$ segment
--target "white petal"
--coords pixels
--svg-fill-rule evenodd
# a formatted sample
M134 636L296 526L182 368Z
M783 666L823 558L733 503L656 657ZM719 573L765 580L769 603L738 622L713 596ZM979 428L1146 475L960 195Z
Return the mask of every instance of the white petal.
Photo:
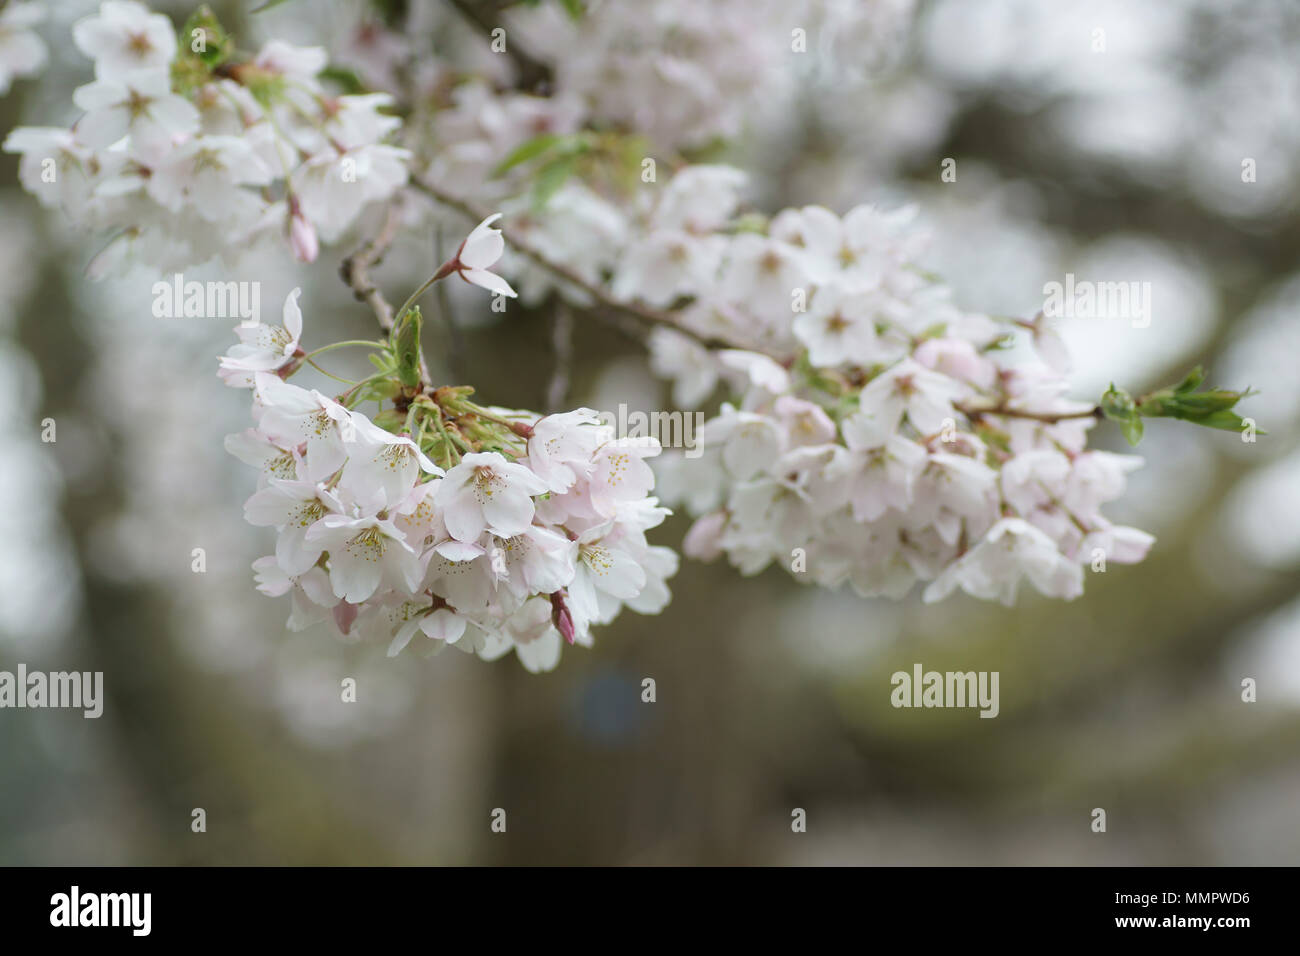
M290 334L294 343L300 339L302 331L302 314L298 302L301 292L301 288L294 288L286 299L283 307L282 318L283 325Z
M481 269L469 268L460 273L470 283L486 289L494 293L505 295L509 297L518 297L516 293L507 281L494 273Z

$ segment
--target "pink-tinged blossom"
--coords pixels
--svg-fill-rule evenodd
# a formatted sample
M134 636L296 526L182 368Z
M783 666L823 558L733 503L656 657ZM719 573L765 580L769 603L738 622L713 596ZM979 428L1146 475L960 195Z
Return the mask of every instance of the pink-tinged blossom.
M303 446L307 477L310 481L321 481L334 474L345 463L347 452L344 443L345 432L350 433L354 427L351 414L341 405L317 391L304 389L290 384L269 373L257 372L254 377L254 391L261 408L258 430L274 442L292 447Z
M593 454L600 444L601 432L597 427L601 420L594 410L584 408L568 412L541 417L532 428L532 433L528 438L526 464L551 492L564 492L588 472Z
M292 362L299 353L303 319L298 303L301 290L296 287L285 300L282 313L282 324L278 326L259 323L251 326L239 325L235 331L240 340L239 344L232 346L220 360L219 376L228 386L253 388L255 372L275 372Z
M353 517L343 514L333 514L325 516L306 531L304 542L329 553L330 581L335 596L354 604L367 600L383 585L389 588L404 588L408 593L415 590L422 576L418 553L406 541L392 521L375 516Z
M353 416L351 434L345 442L347 457L340 479L340 486L358 501L381 501L384 507L397 506L410 492L412 487L422 474L442 476L444 471L431 461L411 438L384 430L363 416Z
M476 541L486 529L505 537L522 533L532 522L535 507L531 496L543 494L548 490L545 482L523 465L507 461L499 452L467 453L458 464L448 471L435 493L435 505L442 510L448 533L459 541Z
M892 432L905 415L910 423L924 434L938 433L947 422L955 420L957 413L952 404L966 391L962 385L909 359L905 359L869 382L861 391L858 411L878 427Z
M1063 556L1049 536L1020 518L1004 518L992 527L985 536L930 584L924 595L926 602L941 600L957 587L982 600L997 600L1008 606L1014 603L1021 580L1027 578L1039 592L1049 597L1072 599L1082 593L1082 567Z
M142 69L165 73L176 53L177 39L171 23L166 16L152 12L144 4L128 0L107 0L101 5L99 13L82 19L73 24L72 35L78 49L95 62L95 74L101 80L112 80Z
M504 238L499 230L492 228L492 224L503 216L497 213L480 222L463 242L449 267L466 281L496 294L515 298L517 294L507 281L489 270L500 259L505 248Z

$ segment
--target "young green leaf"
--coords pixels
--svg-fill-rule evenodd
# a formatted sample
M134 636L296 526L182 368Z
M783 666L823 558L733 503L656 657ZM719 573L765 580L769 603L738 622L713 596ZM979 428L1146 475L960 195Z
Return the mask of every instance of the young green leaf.
M396 373L403 386L414 387L420 383L420 336L422 325L422 319L419 307L415 306L408 310L392 333L393 348L397 363Z
M554 196L575 171L579 156L570 154L562 156L544 165L539 172L533 188L533 200L535 207L542 208Z
M553 133L543 133L524 142L508 154L505 158L493 171L492 176L499 177L514 167L540 157L558 145L566 137Z

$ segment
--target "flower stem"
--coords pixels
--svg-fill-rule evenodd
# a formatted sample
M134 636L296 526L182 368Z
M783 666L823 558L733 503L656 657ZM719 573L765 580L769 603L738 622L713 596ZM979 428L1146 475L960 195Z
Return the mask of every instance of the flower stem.
M324 369L315 362L308 356L304 356L302 360L313 367L314 369L330 378L345 384L354 385L360 384L353 380L347 379L336 375Z
M339 348L350 346L367 347L377 349L381 349L385 347L385 343L365 340L346 340L333 343L316 349L303 356L304 360L309 360L313 357L333 350Z
M414 292L406 301L397 312L394 318L394 323L399 322L406 313L427 290L437 282L453 273L457 265L457 260L453 259L442 265L437 272Z

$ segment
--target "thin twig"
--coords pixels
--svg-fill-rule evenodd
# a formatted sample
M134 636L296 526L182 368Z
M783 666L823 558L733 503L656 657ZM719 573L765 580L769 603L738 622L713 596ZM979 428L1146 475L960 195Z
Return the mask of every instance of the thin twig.
M673 314L616 298L599 285L588 281L567 266L554 262L544 253L510 231L508 227L502 227L501 232L507 244L551 273L583 291L599 305L617 315L634 318L645 323L665 326L690 336L708 347L735 348L732 344L708 339L686 326ZM956 405L957 410L970 417L992 415L1037 420L1051 425L1069 419L1100 418L1103 412L1099 406L1084 411L1067 413L1043 413L1021 410L999 404L985 407ZM487 218L489 213L472 202L424 180L412 179L412 185L442 204L458 211L471 220L477 222ZM645 337L638 332L630 332L641 340Z
M382 330L391 331L394 319L392 308L370 277L370 269L379 265L395 238L400 223L399 202L394 202L387 207L384 221L378 233L345 259L340 266L340 275L345 283L351 288L356 299L370 306Z
M616 317L636 319L644 323L669 327L697 339L707 345L727 347L726 343L712 342L686 326L674 314L616 298L600 285L590 282L569 267L551 260L546 254L503 226L501 232L507 244L552 274L583 291L596 303L613 314L609 319ZM491 214L476 204L429 182L412 178L412 186L428 195L440 203L459 212L472 221L480 222ZM644 328L623 321L615 323L624 333L640 341L644 340Z
M955 404L954 408L968 417L979 417L990 415L1034 420L1049 424L1055 424L1065 420L1089 418L1100 418L1103 414L1099 405L1083 411L1063 413L1033 412L1009 407L1003 404L985 407L978 407L960 404Z
M555 307L552 340L555 362L551 378L547 387L546 402L548 412L557 412L563 407L568 390L573 349L572 345L573 319L572 312L564 301L557 301Z
M375 285L370 276L370 269L378 266L394 241L401 223L400 208L400 199L396 199L386 207L384 220L378 233L342 262L339 271L344 282L351 288L356 299L369 305L381 329L385 332L391 332L394 324L393 310L380 289ZM419 369L422 383L432 386L432 380L422 349L419 351Z
M463 378L465 353L464 339L460 327L453 319L447 282L437 284L434 290L440 319L447 329L448 343L446 363L454 378ZM442 225L435 229L434 244L434 262L446 261L444 254L444 239Z

